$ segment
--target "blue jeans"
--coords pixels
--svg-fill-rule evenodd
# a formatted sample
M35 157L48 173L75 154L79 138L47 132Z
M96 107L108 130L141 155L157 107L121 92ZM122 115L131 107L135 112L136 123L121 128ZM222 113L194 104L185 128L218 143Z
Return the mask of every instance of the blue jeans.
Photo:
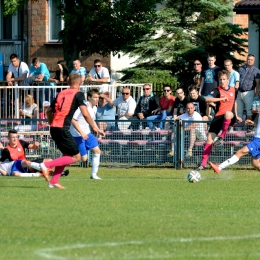
M161 114L159 115L155 115L147 117L146 120L148 121L147 123L151 131L154 127L153 122L150 121L157 120L165 120L167 116L172 118L171 114L166 110L163 110ZM160 122L158 126L158 128L163 129L164 123L165 122Z

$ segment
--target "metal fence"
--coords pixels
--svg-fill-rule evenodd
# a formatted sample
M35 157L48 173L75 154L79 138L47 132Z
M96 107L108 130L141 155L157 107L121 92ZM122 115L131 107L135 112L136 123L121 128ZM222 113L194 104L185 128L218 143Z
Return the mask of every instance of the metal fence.
M1 105L0 114L0 118L19 118L19 110L22 106L24 102L26 95L29 94L33 96L37 105L41 109L37 112L41 112L43 101L52 101L59 91L68 87L67 85L50 86L50 82L42 82L38 84L40 85L30 87L22 86L6 86L6 82L2 81L0 84L0 97ZM87 98L87 91L92 88L96 88L103 92L108 91L111 99L114 100L121 95L121 91L123 87L129 87L131 92L132 97L138 102L141 95L143 95L143 90L142 88L143 84L125 84L116 83L112 84L92 85L82 85L80 89L85 95Z
M147 126L145 121L133 120L109 120L107 121L97 121L98 124L103 123L114 127L109 130L105 131L106 136L98 139L101 151L101 166L114 167L154 167L193 168L197 167L201 161L203 149L205 142L196 139L192 150L192 154L187 153L190 146L191 133L184 130L184 126L179 120L171 121L163 121L165 124L165 129L161 130L150 130ZM230 157L239 149L249 142L253 136L253 132L246 126L242 123L234 125L233 131L228 132L222 145L213 147L209 160L215 163L219 163ZM36 151L30 149L28 159L49 158L54 159L62 154L56 147L50 135L48 127L42 130L19 132L19 138L29 142L40 141L40 148ZM10 129L16 128L22 124L21 120L13 119L0 119L1 131L1 142L5 145L8 143L7 134ZM251 159L249 155L242 158L237 165L239 168L251 166ZM43 120L32 120L31 124L37 125ZM90 152L87 165L91 165L91 154ZM160 120L153 120L154 125L159 124ZM208 126L210 122L200 121ZM185 121L188 123L193 121Z

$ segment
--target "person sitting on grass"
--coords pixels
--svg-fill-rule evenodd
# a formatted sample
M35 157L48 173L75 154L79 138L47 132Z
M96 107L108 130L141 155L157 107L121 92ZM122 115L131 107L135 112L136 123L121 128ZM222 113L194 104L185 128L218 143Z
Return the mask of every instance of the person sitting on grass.
M47 182L49 181L47 175L46 177L41 173L39 172L41 171L40 164L26 160L14 160L16 161L6 162L0 163L0 176L6 176L25 177L45 177L45 178Z
M26 150L37 150L39 147L39 142L29 143L23 140L19 140L17 131L14 129L10 129L8 132L8 137L9 143L4 147L2 143L0 141L0 148L2 151L0 161L0 163L8 161L9 162L17 160L26 160ZM48 159L39 158L35 160L32 162L40 163L38 162L46 161L50 160ZM62 172L62 176L66 176L69 175L69 170L66 170Z
M92 157L92 170L91 174L90 179L100 180L101 178L97 175L98 169L100 162L100 156L101 152L96 137L91 133L89 125L84 118L79 108L78 108L74 114L71 122L70 131L73 137L77 143L80 153L82 161L86 162L87 158L88 151L91 150L93 154ZM97 110L97 106L99 101L100 95L99 91L96 89L92 89L87 92L88 101L85 103L90 115L94 121L96 116Z
M252 156L251 163L254 168L260 171L260 123L256 125L253 121L248 119L245 122L246 125L253 125L257 127L252 140L246 145L240 149L230 158L219 165L209 162L209 163L211 167L214 171L215 173L219 174L221 170L236 163L237 162L244 156L245 156L249 154ZM259 118L258 121L259 122Z

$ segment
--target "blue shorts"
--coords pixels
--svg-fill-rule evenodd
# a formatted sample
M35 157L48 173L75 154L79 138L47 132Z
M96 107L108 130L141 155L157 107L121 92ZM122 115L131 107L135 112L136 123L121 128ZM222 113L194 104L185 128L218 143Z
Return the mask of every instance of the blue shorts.
M81 155L82 156L86 155L88 151L98 146L98 142L95 136L91 133L90 132L87 136L89 137L85 140L81 137L74 137L75 141L77 142L79 151Z
M13 174L13 172L26 173L30 172L29 171L29 169L27 168L23 168L22 165L22 160L18 160L14 161L14 162L12 166L10 176L14 175Z
M260 158L260 138L254 137L248 145L247 143L247 147L251 156L253 157Z

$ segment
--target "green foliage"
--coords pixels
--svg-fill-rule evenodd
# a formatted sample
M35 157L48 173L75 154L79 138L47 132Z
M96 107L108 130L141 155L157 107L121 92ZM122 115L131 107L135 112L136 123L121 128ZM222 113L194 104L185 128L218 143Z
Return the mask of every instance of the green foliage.
M217 65L222 66L224 59L231 58L236 68L242 61L235 58L234 53L243 55L246 46L247 40L241 37L246 33L247 29L243 29L236 25L227 22L226 18L232 16L232 6L229 1L221 0L215 0L207 1L203 0L193 1L184 0L172 1L166 1L166 6L157 12L156 19L149 33L145 35L138 43L128 49L131 57L137 57L136 61L139 66L149 66L149 69L156 68L171 70L173 74L177 76L180 83L185 87L188 83L192 70L192 64L195 59L200 59L203 64L207 66L206 58L209 52L217 55Z
M120 80L127 82L128 83L146 83L150 82L154 84L166 84L171 86L176 89L178 83L176 78L172 76L171 71L165 70L152 69L140 68L132 68L134 69L129 68L131 69L127 69L120 71L126 75Z
M64 49L64 57L70 66L73 59L79 56L80 52L84 52L84 55L91 55L97 53L103 56L108 56L111 52L115 54L123 50L127 49L129 45L132 45L145 34L148 33L153 23L155 15L155 7L158 0L118 0L114 1L106 0L64 0L60 6L60 16L63 18L65 27L60 33L60 39L63 43ZM5 14L11 14L20 6L30 0L5 0Z

